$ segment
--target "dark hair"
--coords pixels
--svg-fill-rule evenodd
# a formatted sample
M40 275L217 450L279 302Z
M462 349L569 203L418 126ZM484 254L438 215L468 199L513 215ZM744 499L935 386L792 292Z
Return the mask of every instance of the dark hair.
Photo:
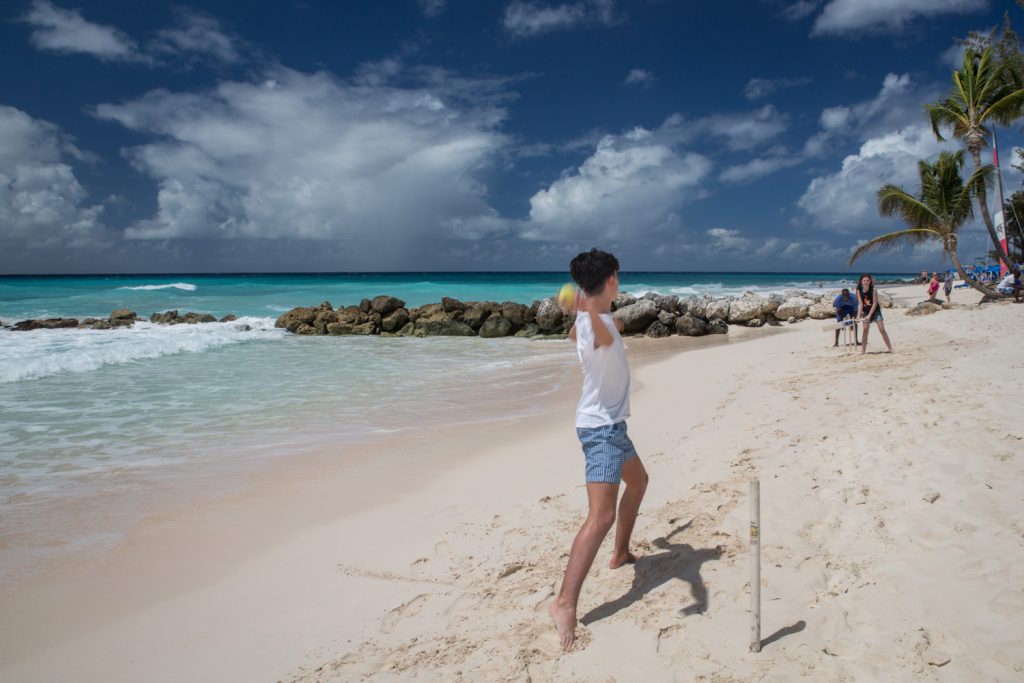
M593 247L589 252L582 252L572 259L570 266L570 273L573 279L588 295L592 295L601 293L608 278L619 271L619 263L614 255Z
M857 291L866 294L874 291L874 278L871 278L871 274L867 272L860 273L860 278L857 278ZM864 278L870 279L871 283L871 287L865 291L864 286Z

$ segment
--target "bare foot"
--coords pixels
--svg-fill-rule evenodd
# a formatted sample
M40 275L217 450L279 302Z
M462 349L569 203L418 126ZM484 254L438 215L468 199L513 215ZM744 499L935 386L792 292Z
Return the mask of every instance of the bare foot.
M548 607L548 611L554 622L558 633L563 650L567 651L571 650L575 639L575 633L576 619L575 610L569 607L560 605L557 598Z
M616 569L626 564L634 564L638 558L629 551L623 554L614 554L609 563L609 567L612 569Z

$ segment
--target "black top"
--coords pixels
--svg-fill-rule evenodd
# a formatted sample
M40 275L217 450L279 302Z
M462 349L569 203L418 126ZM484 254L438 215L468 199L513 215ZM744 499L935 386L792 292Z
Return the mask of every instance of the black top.
M870 312L871 307L873 306L874 298L874 288L873 285L865 292L859 285L858 290L860 294L865 313Z

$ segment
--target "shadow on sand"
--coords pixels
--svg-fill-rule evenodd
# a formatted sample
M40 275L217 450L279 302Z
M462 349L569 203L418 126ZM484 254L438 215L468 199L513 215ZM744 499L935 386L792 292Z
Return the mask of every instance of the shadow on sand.
M696 549L686 543L674 544L667 540L689 527L689 522L653 542L654 546L667 552L640 557L633 566L635 571L633 583L629 591L621 597L594 608L579 620L585 625L608 617L631 605L656 588L674 579L689 582L695 602L680 609L680 616L704 613L708 606L707 590L700 575L700 568L704 562L719 559L725 550L721 547Z

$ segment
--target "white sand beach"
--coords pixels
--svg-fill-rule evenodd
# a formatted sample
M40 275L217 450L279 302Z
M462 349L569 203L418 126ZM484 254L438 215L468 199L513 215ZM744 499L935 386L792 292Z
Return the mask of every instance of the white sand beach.
M1024 680L1024 437L1019 386L1024 365L1017 336L1024 322L1024 306L998 302L910 318L897 308L884 311L895 354L889 355L873 329L867 356L832 348L832 334L812 319L777 330L731 329L728 341L636 365L630 432L652 479L634 535L637 564L609 571L610 536L582 590L577 647L562 653L545 607L559 585L570 543L586 511L582 458L572 425L577 386L563 387L557 408L543 418L420 435L339 457L329 452L294 459L258 477L240 494L153 515L116 550L85 557L0 591L0 679L14 681L787 681ZM763 651L749 653L748 481L761 480ZM683 339L627 341L633 354ZM919 301L920 287L900 289L898 299ZM956 290L954 301L977 301L973 291Z

